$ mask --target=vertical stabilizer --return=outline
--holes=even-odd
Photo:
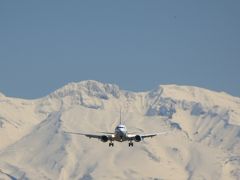
[[[120,111],[120,124],[122,124],[121,112],[121,108]]]

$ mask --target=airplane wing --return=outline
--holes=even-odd
[[[65,133],[78,135],[82,135],[90,138],[99,138],[103,135],[91,134],[80,133],[74,132],[63,132]]]
[[[112,135],[116,133],[111,132],[98,132],[100,133],[107,134],[111,134]]]
[[[140,136],[142,139],[151,137],[151,138],[155,136],[167,134],[169,132],[163,132],[159,133],[155,133],[143,134],[136,134],[130,133],[127,135],[129,139],[132,139],[137,136]]]
[[[167,132],[164,132],[160,133],[146,134],[140,135],[142,138],[146,138],[151,137],[151,138],[155,136],[167,134]]]
[[[113,134],[107,133],[109,134],[90,134],[86,133],[74,132],[68,132],[64,131],[64,133],[73,134],[78,135],[82,135],[90,138],[94,138],[102,140],[103,136],[105,136],[109,139],[113,139]]]

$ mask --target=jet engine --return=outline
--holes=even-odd
[[[101,136],[101,140],[102,142],[106,142],[110,139],[105,135],[102,135],[104,136]]]
[[[134,138],[135,141],[138,142],[142,141],[142,137],[140,135],[136,135]]]

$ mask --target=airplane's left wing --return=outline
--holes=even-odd
[[[151,137],[151,138],[159,135],[163,135],[169,133],[167,132],[164,132],[160,133],[156,133],[142,134],[136,134],[130,133],[126,136],[131,140],[135,138],[141,138],[142,139]]]
[[[167,134],[167,132],[161,132],[163,133],[157,133],[147,134],[139,135],[143,138],[154,137],[154,136]]]

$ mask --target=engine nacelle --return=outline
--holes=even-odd
[[[102,135],[104,136],[101,136],[101,140],[102,142],[106,142],[110,139],[105,135]]]
[[[135,141],[138,142],[142,141],[142,137],[140,135],[136,135],[134,138]]]

